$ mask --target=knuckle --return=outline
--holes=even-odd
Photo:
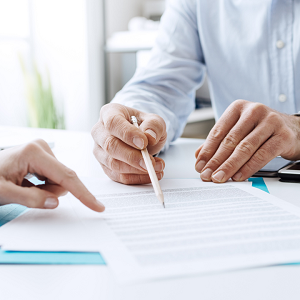
[[[238,99],[236,100],[232,103],[232,105],[233,107],[239,109],[243,107],[247,102],[247,101],[242,99]]]
[[[103,149],[105,152],[110,153],[114,153],[116,151],[118,142],[117,138],[116,138],[113,136],[108,136],[105,140],[104,142]]]
[[[271,153],[267,150],[263,148],[262,148],[258,150],[254,157],[255,162],[259,164],[261,164],[265,163],[267,159],[270,154]]]
[[[236,167],[235,163],[231,160],[227,160],[225,164],[224,163],[224,167],[221,168],[224,170],[234,170]]]
[[[126,185],[128,185],[133,184],[132,177],[132,175],[128,174],[120,174],[120,182]]]
[[[151,123],[156,127],[161,130],[166,130],[166,126],[165,122],[163,118],[156,114],[149,114],[149,118],[151,119]]]
[[[257,116],[257,117],[265,114],[267,110],[267,107],[264,105],[260,103],[256,102],[257,103],[252,103],[249,109],[250,110],[250,114],[253,116]]]
[[[47,143],[47,142],[42,139],[37,139],[32,142],[36,144],[39,146],[45,147],[49,147]]]
[[[249,156],[253,154],[254,148],[252,144],[250,142],[246,141],[242,141],[238,146],[238,151],[243,153],[244,155]]]
[[[106,114],[109,109],[109,107],[113,104],[109,103],[104,105],[103,105],[100,110],[100,121],[103,117],[103,114]]]
[[[40,151],[40,147],[34,142],[31,142],[23,146],[23,148],[21,152],[21,155],[24,156],[28,156],[30,154],[34,154]]]
[[[121,162],[111,157],[108,157],[107,160],[107,164],[108,168],[115,172],[120,172],[120,164]]]
[[[125,174],[120,174],[120,182],[126,185],[133,185],[146,183],[143,180],[143,175],[137,175],[129,174],[123,173]]]
[[[130,165],[134,165],[139,163],[137,162],[141,159],[140,158],[138,155],[137,156],[135,151],[132,151],[128,152],[126,159],[126,160]]]
[[[214,152],[212,150],[206,149],[202,149],[198,155],[198,160],[203,160],[207,161],[208,160],[213,156]]]
[[[213,142],[216,142],[221,140],[223,136],[223,132],[222,128],[221,128],[216,124],[209,135],[209,139]]]
[[[207,165],[207,167],[212,166],[219,166],[223,163],[222,162],[218,157],[214,157],[209,161],[209,165]]]
[[[238,144],[239,143],[236,137],[232,134],[228,134],[224,139],[222,143],[226,148],[234,149]]]
[[[119,127],[118,133],[120,137],[121,140],[127,142],[132,141],[135,136],[134,132],[131,131],[126,128],[125,124],[120,124]]]
[[[267,115],[266,120],[269,123],[267,124],[278,125],[282,123],[282,118],[275,112],[271,112]]]
[[[71,169],[67,168],[65,170],[65,174],[66,178],[70,180],[78,178],[77,177],[77,176],[76,172]]]
[[[106,117],[105,122],[105,127],[109,132],[113,130],[117,125],[118,122],[116,121],[117,117],[117,115],[110,115]]]

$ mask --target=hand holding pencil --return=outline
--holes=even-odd
[[[151,113],[147,113],[116,103],[110,103],[102,107],[99,120],[92,130],[92,135],[95,141],[94,154],[107,176],[114,181],[126,184],[147,184],[151,182],[141,151],[147,147],[158,180],[163,179],[165,165],[164,160],[159,157],[153,157],[153,155],[159,152],[163,147],[167,139],[166,125],[163,119],[158,115]],[[131,121],[131,116],[135,116],[139,122],[139,128],[136,128]]]

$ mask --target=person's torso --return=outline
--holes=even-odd
[[[197,18],[199,35],[210,82],[211,94],[218,117],[222,114],[228,105],[236,99],[243,99],[256,102],[260,102],[272,108],[284,113],[292,114],[300,110],[300,0],[197,0]]]

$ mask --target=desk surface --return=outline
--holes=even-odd
[[[227,273],[193,277],[173,280],[168,280],[128,286],[121,286],[115,282],[109,268],[102,266],[2,266],[0,268],[0,292],[1,298],[6,300],[27,299],[33,300],[38,299],[90,299],[128,299],[132,300],[165,299],[215,299],[257,299],[273,299],[299,299],[300,291],[299,279],[300,275],[300,266],[293,266],[273,267],[239,271]],[[104,177],[105,175],[92,154],[93,142],[90,133],[46,130],[32,130],[38,137],[51,139],[55,141],[54,152],[58,159],[77,172],[78,176],[85,176]],[[166,162],[165,178],[199,178],[199,174],[194,169],[194,152],[202,141],[191,139],[182,139],[171,146],[168,152],[162,155]],[[281,183],[276,179],[267,179],[266,182],[270,193],[294,204],[300,207],[300,184]],[[19,129],[25,132],[30,129]]]

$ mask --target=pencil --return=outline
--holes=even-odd
[[[148,172],[150,179],[154,189],[155,193],[157,197],[161,202],[164,208],[165,208],[164,198],[158,179],[148,152],[147,148],[142,150],[141,151],[142,155]],[[139,126],[137,120],[135,116],[132,116],[131,119],[132,122],[135,127],[139,128]]]

